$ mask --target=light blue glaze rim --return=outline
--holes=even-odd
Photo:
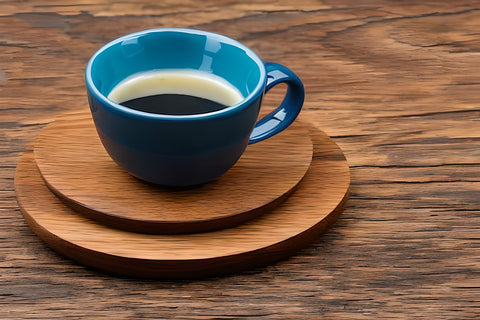
[[[106,106],[111,109],[118,112],[124,113],[141,118],[158,119],[183,121],[181,120],[198,120],[208,118],[214,118],[230,114],[250,105],[250,103],[264,93],[267,81],[266,71],[264,63],[252,50],[239,42],[221,34],[192,29],[182,28],[155,28],[133,33],[118,38],[102,46],[90,59],[85,70],[85,75],[86,85],[89,91],[100,101]],[[110,100],[101,93],[93,83],[92,74],[92,66],[95,59],[106,50],[115,45],[126,40],[152,33],[158,33],[160,32],[175,32],[187,34],[206,36],[227,44],[232,45],[241,49],[256,63],[259,69],[260,73],[259,81],[252,92],[240,102],[232,106],[216,111],[202,114],[184,115],[173,115],[157,114],[140,111],[123,106]]]

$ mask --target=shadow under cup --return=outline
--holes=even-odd
[[[266,66],[255,53],[241,44],[231,39],[220,35],[202,31],[183,29],[155,29],[124,36],[107,44],[94,54],[87,65],[85,76],[89,103],[93,119],[100,138],[106,150],[114,161],[134,176],[151,183],[168,186],[185,186],[205,183],[218,177],[232,167],[244,151],[249,142],[250,136],[257,120],[261,102],[267,83]],[[107,98],[112,89],[121,81],[135,74],[155,70],[171,70],[173,69],[205,71],[225,79],[240,91],[244,98],[240,103],[214,112],[189,115],[168,115],[151,113],[135,110],[116,103]]]

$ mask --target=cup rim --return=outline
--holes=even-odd
[[[141,31],[125,35],[107,43],[97,50],[89,60],[85,70],[85,80],[88,91],[92,94],[106,106],[118,112],[126,113],[130,115],[145,118],[149,118],[175,120],[191,120],[221,116],[227,115],[249,105],[253,101],[263,94],[267,80],[266,71],[264,63],[255,52],[241,43],[222,34],[206,31],[184,28],[156,28]],[[254,90],[247,96],[242,99],[239,103],[216,111],[198,114],[180,115],[157,114],[141,111],[126,107],[109,99],[99,91],[93,82],[92,75],[92,67],[93,63],[98,56],[111,47],[123,41],[148,34],[161,32],[174,32],[186,34],[202,35],[210,37],[220,42],[226,43],[237,47],[243,50],[257,65],[260,71],[260,78]]]

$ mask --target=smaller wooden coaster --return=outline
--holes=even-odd
[[[25,219],[33,231],[53,249],[81,263],[111,273],[146,278],[196,278],[231,273],[258,266],[262,266],[292,254],[312,241],[339,217],[347,198],[350,181],[349,167],[343,154],[336,144],[325,134],[319,130],[312,129],[312,138],[314,145],[314,154],[312,163],[304,178],[290,197],[271,211],[236,227],[210,232],[193,234],[155,235],[129,232],[112,228],[89,219],[77,213],[61,202],[45,185],[35,164],[32,152],[26,152],[19,161],[15,176],[15,188],[18,202]]]
[[[217,180],[203,185],[190,188],[162,188],[148,184],[133,177],[116,164],[105,151],[99,139],[89,112],[85,110],[77,112],[65,114],[44,128],[34,145],[35,161],[47,186],[70,207],[88,217],[119,229],[150,234],[169,234],[203,232],[235,226],[270,210],[286,199],[305,175],[312,161],[313,146],[307,129],[300,123],[296,123],[278,135],[254,145],[250,145],[235,166]]]

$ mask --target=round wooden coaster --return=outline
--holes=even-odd
[[[229,273],[267,264],[291,254],[312,241],[337,219],[346,201],[350,182],[349,168],[343,153],[333,141],[321,131],[312,129],[312,139],[314,143],[314,155],[312,163],[306,175],[292,196],[271,211],[234,228],[195,234],[157,235],[135,233],[112,228],[84,217],[62,203],[45,185],[35,164],[32,152],[26,152],[20,160],[15,177],[15,187],[19,204],[25,218],[31,229],[51,247],[60,253],[81,263],[107,272],[122,275],[151,278],[194,278]]]
[[[69,206],[88,217],[120,229],[142,233],[165,234],[204,232],[234,226],[263,213],[276,206],[288,196],[305,175],[312,160],[313,146],[307,130],[302,124],[297,123],[278,135],[262,142],[249,146],[235,166],[217,180],[203,185],[194,187],[169,189],[148,184],[131,176],[114,162],[105,151],[99,139],[89,112],[88,110],[64,115],[45,127],[34,144],[34,154],[37,165],[48,187]]]

